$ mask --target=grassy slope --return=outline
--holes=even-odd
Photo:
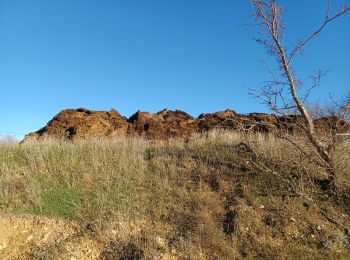
[[[322,259],[350,257],[350,238],[344,228],[349,227],[350,201],[343,198],[335,200],[324,194],[313,182],[312,176],[322,176],[322,171],[302,158],[287,144],[270,137],[256,135],[249,138],[254,145],[260,160],[242,143],[243,137],[233,133],[212,133],[207,137],[199,136],[186,142],[178,140],[150,142],[139,139],[121,139],[110,141],[93,141],[74,144],[51,142],[20,144],[0,143],[0,208],[3,212],[15,214],[26,213],[64,218],[79,224],[83,231],[87,227],[94,232],[78,232],[77,236],[93,236],[103,248],[101,258],[111,259],[115,256],[152,258],[150,257],[208,259],[259,258],[266,259],[283,258]],[[49,245],[25,250],[30,257],[61,255],[62,246]],[[350,168],[346,163],[342,170],[339,182],[343,190],[350,189]],[[349,147],[343,147],[340,152],[347,163],[349,157]],[[263,167],[270,164],[273,173]]]

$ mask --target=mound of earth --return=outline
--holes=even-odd
[[[235,111],[227,109],[227,110],[214,113],[202,114],[198,117],[198,126],[199,130],[203,131],[207,131],[214,128],[223,128],[227,129],[238,130],[241,128],[240,119],[240,115],[235,112]]]
[[[215,113],[207,114],[201,114],[198,119],[199,119],[199,129],[204,130],[209,130],[215,128],[222,128],[234,130],[241,130],[267,133],[277,129],[279,121],[277,117],[274,115],[265,114],[261,113],[252,113],[245,115],[239,114],[232,110],[227,110]]]
[[[138,111],[128,119],[119,114],[116,110],[104,111],[95,111],[82,108],[63,110],[51,120],[50,120],[46,126],[36,132],[28,134],[24,140],[37,139],[43,139],[49,137],[73,141],[78,140],[105,137],[110,137],[130,135],[140,135],[150,139],[164,139],[172,137],[177,137],[186,138],[197,132],[205,132],[215,128],[222,128],[237,131],[247,131],[267,133],[280,129],[291,133],[300,131],[301,116],[293,115],[283,117],[278,117],[274,115],[258,113],[252,113],[245,115],[239,114],[232,110],[227,110],[214,113],[201,114],[197,119],[182,111],[178,110],[173,111],[165,109],[157,113],[142,112]],[[349,124],[342,120],[336,117],[325,117],[315,120],[315,127],[318,132],[340,132],[345,133],[349,128]]]
[[[317,131],[322,132],[328,132],[333,134],[336,133],[346,133],[350,127],[350,126],[346,121],[342,120],[335,116],[330,116],[328,117],[323,117],[315,120],[315,127]]]
[[[132,115],[128,121],[130,123],[132,131],[129,133],[135,133],[139,135],[143,135],[149,138],[158,138],[181,137],[187,137],[196,132],[197,132],[197,120],[183,111],[177,110],[173,111],[165,109],[155,114],[146,112],[137,112],[133,115]]]
[[[87,139],[94,137],[102,137],[113,136],[127,133],[129,130],[129,124],[126,119],[113,109],[107,112],[103,111],[94,111],[82,108],[78,109],[68,109],[62,111],[51,120],[50,120],[46,126],[36,132],[29,134],[26,139],[36,138],[34,139],[42,139],[48,137],[60,138],[68,140]]]

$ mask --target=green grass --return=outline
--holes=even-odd
[[[85,197],[84,191],[78,187],[68,187],[63,185],[55,184],[52,189],[49,190],[42,193],[40,202],[27,210],[33,214],[51,216],[58,217],[62,217],[69,220],[74,220],[79,219],[81,206],[83,205]]]

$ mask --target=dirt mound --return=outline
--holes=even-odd
[[[315,121],[315,128],[320,132],[333,133],[331,134],[338,133],[347,133],[350,128],[350,123],[349,125],[346,121],[342,120],[335,116],[331,116],[327,117],[323,117],[316,120]]]
[[[173,111],[165,109],[155,114],[146,112],[137,112],[133,115],[128,120],[131,125],[132,130],[128,133],[135,133],[139,135],[143,135],[148,138],[158,138],[181,137],[187,137],[196,132],[197,130],[197,120],[183,111],[177,110]]]
[[[224,111],[207,114],[201,114],[198,119],[199,121],[198,125],[199,129],[203,131],[207,131],[214,128],[223,128],[233,130],[243,130],[257,132],[263,132],[267,133],[277,128],[278,118],[274,115],[265,114],[259,113],[252,113],[245,115],[239,114],[232,110],[226,110]]]
[[[26,138],[39,138],[52,137],[69,140],[84,139],[88,139],[94,137],[100,137],[113,136],[127,133],[129,129],[129,125],[126,119],[113,109],[107,112],[105,111],[94,111],[82,108],[78,109],[68,109],[62,111],[51,120],[48,123],[45,127],[34,133],[29,134]]]
[[[199,122],[198,123],[199,130],[203,131],[207,131],[214,128],[222,128],[236,130],[240,129],[241,125],[240,123],[241,121],[238,114],[235,111],[227,109],[227,110],[214,113],[202,114],[198,117]]]
[[[172,111],[165,109],[157,113],[142,112],[138,111],[128,119],[119,114],[116,110],[104,111],[94,111],[81,108],[63,110],[57,115],[43,128],[36,132],[28,134],[24,141],[31,139],[42,139],[48,137],[52,137],[67,140],[75,140],[105,137],[111,137],[123,135],[141,135],[148,139],[161,139],[173,137],[188,137],[197,132],[205,132],[215,128],[222,128],[237,131],[247,131],[268,133],[280,129],[291,133],[300,131],[301,116],[293,115],[282,117],[278,117],[274,115],[258,113],[243,114],[239,114],[232,110],[227,110],[214,113],[202,114],[196,119],[184,112],[179,110]],[[318,132],[328,133],[341,132],[347,132],[350,126],[346,122],[335,117],[326,117],[315,120],[315,127]]]
[[[274,115],[265,114],[259,113],[252,113],[247,116],[247,123],[243,125],[249,126],[254,132],[263,132],[267,133],[276,130],[278,127],[278,118]]]

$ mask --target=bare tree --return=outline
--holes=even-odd
[[[302,81],[296,79],[296,75],[292,67],[292,63],[296,56],[302,52],[306,45],[317,37],[329,23],[350,11],[349,5],[344,5],[332,16],[329,2],[323,23],[307,38],[298,42],[292,50],[288,51],[285,45],[285,31],[286,25],[282,18],[284,10],[283,6],[278,4],[276,0],[251,0],[254,13],[255,22],[259,29],[258,34],[258,38],[255,38],[256,42],[264,47],[271,56],[275,58],[278,65],[278,71],[271,71],[275,78],[267,83],[258,91],[257,95],[276,113],[280,115],[297,115],[293,118],[298,118],[298,123],[307,140],[313,148],[315,154],[319,157],[321,164],[326,170],[328,177],[327,187],[330,189],[336,188],[336,172],[334,162],[329,144],[325,142],[317,134],[315,128],[315,121],[306,104],[308,98],[312,90],[318,86],[324,73],[323,71],[318,71],[312,78],[312,83],[310,87],[301,92],[302,86]]]

